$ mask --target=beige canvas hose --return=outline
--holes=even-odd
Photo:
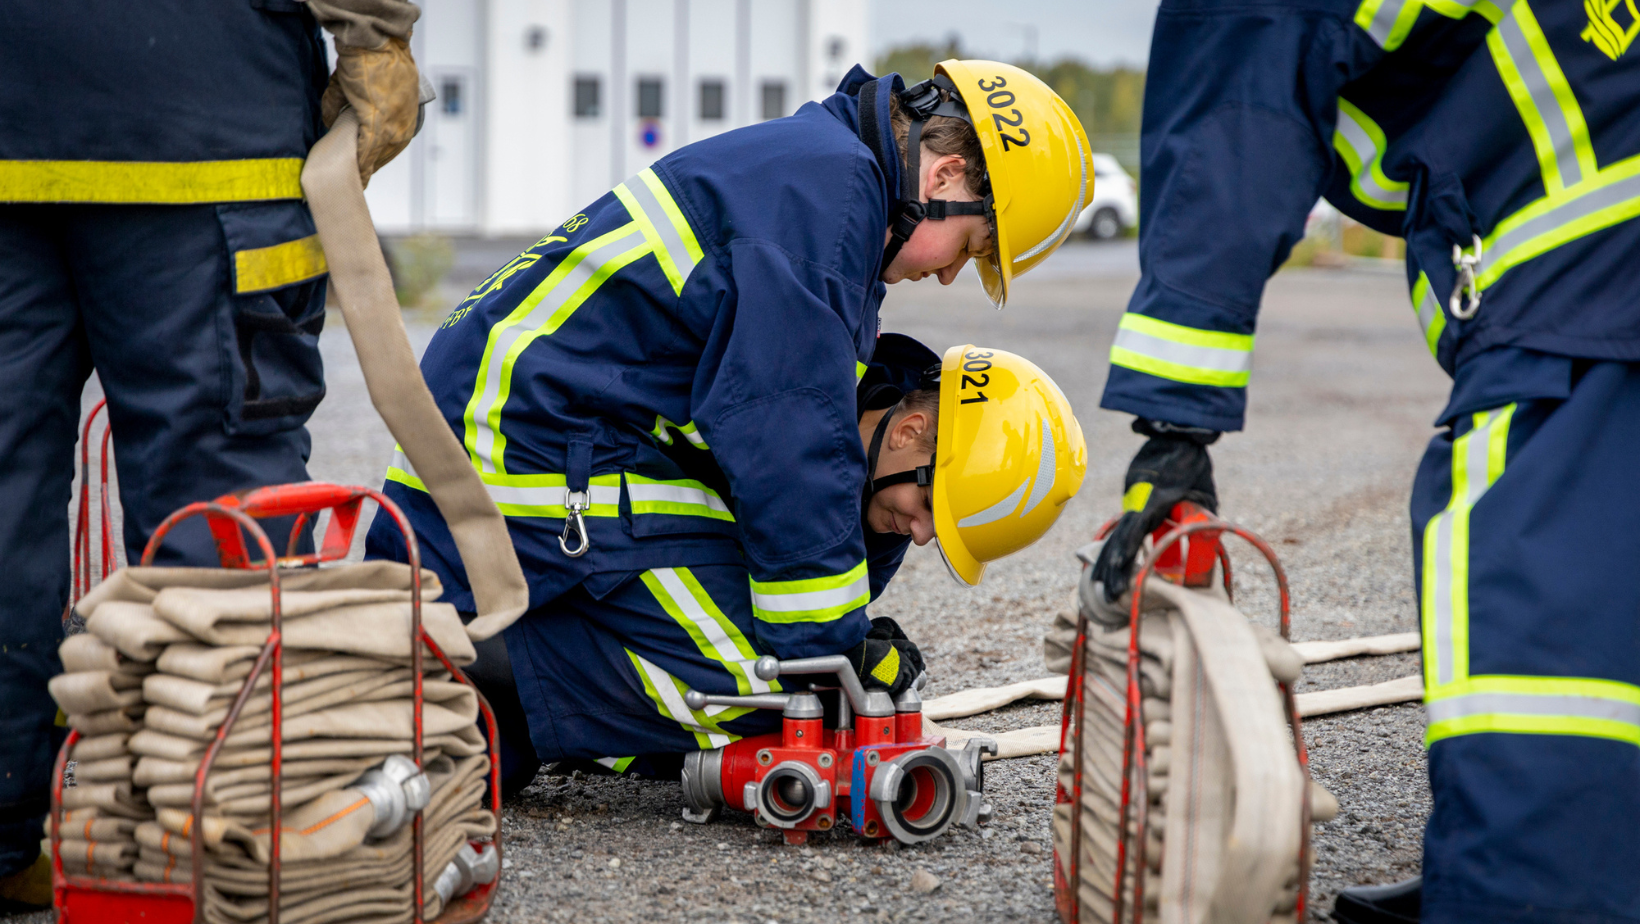
[[[528,606],[528,590],[504,519],[437,406],[420,374],[363,192],[356,161],[358,122],[353,112],[344,110],[324,137],[310,150],[300,178],[329,267],[330,288],[340,305],[375,408],[421,478],[449,528],[461,557],[479,616],[466,629],[472,639],[487,639],[515,621]]]

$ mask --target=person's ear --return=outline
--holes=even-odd
[[[925,198],[937,197],[954,189],[962,188],[966,181],[966,160],[958,155],[942,155],[932,163],[929,172],[925,191]]]
[[[921,410],[908,413],[893,427],[892,440],[892,449],[900,450],[917,443],[928,427],[929,421],[927,414]]]

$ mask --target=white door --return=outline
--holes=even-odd
[[[431,76],[438,98],[428,106],[423,131],[427,138],[427,164],[424,173],[426,214],[426,224],[435,228],[470,229],[475,225],[476,179],[476,87],[472,69],[436,69]]]

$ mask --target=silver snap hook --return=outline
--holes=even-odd
[[[1453,264],[1458,273],[1458,281],[1449,300],[1449,312],[1456,320],[1469,320],[1477,314],[1481,299],[1481,292],[1477,283],[1476,270],[1481,262],[1483,254],[1483,242],[1479,236],[1472,234],[1473,253],[1465,253],[1459,245],[1453,244]]]
[[[590,548],[590,538],[587,533],[583,514],[590,506],[589,493],[584,491],[572,491],[567,493],[565,502],[566,514],[564,528],[559,540],[561,550],[567,557],[578,558],[585,554]],[[570,541],[573,535],[576,545],[572,548]]]

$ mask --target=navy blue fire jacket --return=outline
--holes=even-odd
[[[1141,279],[1118,331],[1102,407],[1177,423],[1231,431],[1242,427],[1257,312],[1265,281],[1285,261],[1319,196],[1373,229],[1407,238],[1407,276],[1414,310],[1437,361],[1459,380],[1445,419],[1476,404],[1569,394],[1571,357],[1640,361],[1640,276],[1632,265],[1640,243],[1640,83],[1639,24],[1621,3],[1469,0],[1163,0],[1157,19],[1145,98],[1141,187]],[[1508,395],[1465,387],[1467,382],[1522,382]],[[1467,320],[1453,316],[1450,302],[1457,289],[1461,314],[1479,293],[1479,310]],[[1458,263],[1469,263],[1474,282],[1467,286]]]
[[[783,658],[847,651],[870,629],[863,609],[873,594],[859,507],[866,462],[857,429],[856,385],[874,351],[884,285],[878,280],[892,194],[899,182],[898,156],[862,143],[856,94],[872,77],[856,67],[833,96],[785,118],[734,130],[672,152],[584,209],[498,271],[450,314],[424,354],[421,371],[509,525],[536,607],[596,575],[667,566],[745,563],[762,645]],[[459,557],[436,509],[401,453],[389,471],[387,492],[408,511],[422,539],[423,561],[442,575],[458,608],[472,608]],[[561,548],[568,505],[581,505],[591,550],[579,558]],[[368,540],[371,555],[402,558],[402,544],[390,522],[378,516]],[[892,75],[877,83],[875,138],[889,139],[887,94],[902,83]]]

